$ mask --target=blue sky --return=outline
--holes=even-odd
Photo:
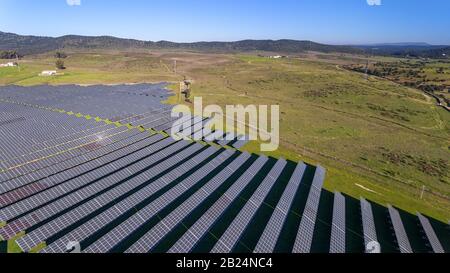
[[[377,43],[384,42],[426,42],[434,44],[450,44],[450,0],[368,0],[381,3],[381,5],[369,5],[366,0],[184,0],[0,0],[0,31],[12,32],[22,34],[49,36],[59,36],[69,34],[92,35],[109,35],[155,41],[166,40],[181,42],[202,41],[232,41],[246,39],[287,39],[310,40],[324,43],[345,44]],[[76,5],[69,5],[67,1],[71,2]]]

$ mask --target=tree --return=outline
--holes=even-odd
[[[59,69],[65,69],[64,62],[62,59],[57,59],[56,63],[56,67]]]
[[[12,50],[8,50],[6,51],[0,51],[0,59],[14,59],[20,57],[16,51]]]
[[[59,51],[55,53],[55,57],[59,59],[62,59],[67,58],[67,54],[63,52],[59,52]]]

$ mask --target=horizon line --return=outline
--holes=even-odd
[[[186,42],[166,40],[148,40],[137,38],[116,36],[112,34],[96,35],[74,34],[67,34],[56,36],[47,35],[25,34],[15,32],[5,31],[0,30],[3,33],[16,35],[23,36],[28,36],[48,38],[55,38],[53,39],[61,38],[69,36],[76,36],[93,38],[106,37],[139,41],[144,42],[169,42],[183,44],[204,43],[202,42],[209,43],[219,42],[222,43],[231,43],[245,41],[281,41],[286,40],[290,41],[307,42],[313,42],[318,44],[338,46],[378,46],[389,45],[393,46],[397,45],[401,46],[410,44],[411,45],[418,45],[422,44],[425,46],[450,46],[450,44],[436,44],[420,41],[422,42],[382,42],[342,43],[338,43],[318,42],[313,40],[303,39],[281,38],[277,39],[271,38],[250,38],[235,40],[202,40]]]

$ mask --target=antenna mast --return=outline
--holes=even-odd
[[[19,58],[17,52],[15,53],[16,57],[16,62],[18,67],[19,73],[21,70],[19,63]]]

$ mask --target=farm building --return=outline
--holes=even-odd
[[[287,56],[281,55],[272,55],[274,56],[269,56],[270,59],[278,59],[287,58]]]
[[[47,71],[42,71],[40,74],[40,76],[53,76],[57,75],[57,71],[51,70],[45,70]]]

